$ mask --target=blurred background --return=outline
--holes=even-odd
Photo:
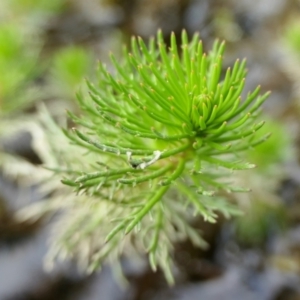
[[[152,300],[157,299],[202,300],[300,300],[300,106],[300,1],[293,0],[83,0],[0,0],[0,300],[95,300]],[[51,220],[38,218],[25,221],[15,216],[16,212],[33,203],[50,200],[52,191],[61,187],[59,181],[41,190],[50,174],[43,166],[51,163],[49,152],[49,137],[52,144],[59,143],[44,125],[46,109],[58,125],[67,124],[66,109],[79,114],[75,95],[85,77],[94,78],[98,59],[107,63],[110,50],[120,57],[123,44],[128,44],[132,35],[138,35],[146,39],[156,34],[158,28],[162,29],[167,43],[172,31],[179,36],[184,27],[190,36],[195,32],[199,32],[207,50],[216,38],[226,40],[225,67],[232,64],[237,58],[247,58],[249,70],[245,93],[260,84],[263,92],[271,89],[272,93],[265,105],[262,118],[267,121],[266,132],[274,133],[269,142],[245,154],[251,162],[257,163],[258,167],[254,171],[240,172],[236,180],[252,189],[252,193],[232,195],[245,213],[242,217],[229,220],[223,218],[216,224],[208,224],[200,221],[193,225],[199,229],[210,246],[206,249],[196,249],[188,242],[175,245],[176,286],[169,288],[160,272],[153,274],[144,260],[121,261],[128,284],[118,284],[110,268],[106,265],[98,274],[86,275],[78,271],[75,261],[58,264],[50,271],[45,270],[44,259],[48,248]]]

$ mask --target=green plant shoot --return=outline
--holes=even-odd
[[[105,260],[113,260],[121,254],[132,253],[133,249],[140,253],[148,253],[151,267],[155,271],[158,266],[163,270],[169,283],[173,283],[172,266],[172,254],[174,243],[188,238],[201,247],[205,244],[200,235],[189,223],[195,214],[210,222],[215,222],[219,212],[229,216],[239,213],[236,206],[224,197],[222,192],[248,191],[230,184],[230,171],[254,168],[253,164],[241,160],[237,153],[254,147],[267,139],[269,135],[256,137],[256,133],[265,123],[256,121],[261,106],[270,93],[260,95],[260,86],[242,98],[245,83],[246,61],[237,60],[232,67],[224,71],[222,65],[225,44],[216,40],[212,50],[206,53],[197,33],[189,42],[186,31],[182,31],[180,47],[174,33],[170,37],[170,48],[165,44],[161,30],[155,38],[146,43],[140,38],[132,37],[130,50],[124,47],[123,60],[119,61],[111,54],[112,70],[99,62],[98,81],[94,83],[87,81],[89,95],[78,93],[79,104],[84,112],[81,117],[68,113],[76,125],[74,130],[64,132],[74,145],[74,151],[88,150],[86,156],[80,155],[82,169],[76,169],[69,164],[62,182],[72,187],[79,196],[68,209],[76,221],[71,222],[71,214],[60,229],[61,233],[56,242],[57,251],[72,256],[79,252],[86,253],[88,269],[92,271],[98,269]]]

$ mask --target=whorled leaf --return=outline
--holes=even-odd
[[[259,87],[242,99],[245,82],[245,61],[237,61],[223,73],[222,63],[225,44],[216,41],[211,51],[206,54],[197,34],[189,42],[187,33],[183,30],[179,47],[175,35],[171,34],[170,47],[165,44],[162,32],[158,32],[156,40],[150,40],[147,46],[141,38],[132,38],[130,51],[124,47],[124,59],[120,62],[111,54],[111,60],[115,70],[112,74],[101,62],[98,71],[98,82],[94,83],[87,81],[89,96],[78,93],[78,101],[84,113],[82,116],[69,115],[77,125],[73,132],[65,131],[66,135],[74,145],[74,149],[85,149],[98,160],[91,162],[85,155],[79,158],[83,166],[80,170],[75,168],[64,175],[63,183],[72,186],[79,195],[84,195],[86,201],[85,206],[92,216],[83,218],[76,237],[84,228],[88,228],[84,235],[85,239],[94,239],[97,231],[102,241],[93,248],[90,269],[96,269],[114,251],[122,253],[124,249],[124,243],[141,251],[148,252],[151,265],[154,271],[158,265],[163,269],[169,282],[173,281],[169,262],[171,257],[172,245],[182,237],[191,238],[197,245],[203,245],[201,237],[188,223],[193,214],[199,215],[209,222],[215,222],[218,211],[227,216],[239,213],[235,207],[218,195],[218,191],[233,192],[246,190],[229,184],[225,169],[231,171],[253,168],[253,164],[242,161],[238,158],[237,153],[253,147],[263,142],[269,135],[256,137],[256,133],[265,123],[256,121],[260,107],[270,93],[259,95]],[[69,253],[77,253],[77,240],[71,243],[73,228],[67,236],[62,234],[60,238],[62,248]],[[105,217],[96,217],[96,212],[90,206],[89,201],[103,203],[110,208]],[[80,210],[74,203],[71,209]],[[149,235],[149,242],[144,240]],[[132,234],[135,238],[129,239]]]

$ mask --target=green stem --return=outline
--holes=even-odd
[[[163,196],[167,191],[169,188],[169,186],[163,186],[165,187],[161,187],[153,197],[148,201],[144,207],[137,212],[134,218],[127,226],[125,230],[125,234],[128,234],[142,219],[152,208],[158,201],[160,201]]]
[[[163,159],[177,154],[184,151],[185,150],[190,147],[190,143],[185,143],[187,144],[184,144],[179,147],[169,150],[162,152],[158,159],[157,160]],[[152,160],[153,160],[154,156],[153,155],[142,158],[136,159],[130,159],[130,164],[136,168],[138,168],[141,164],[149,162]]]
[[[198,211],[204,218],[206,220],[212,223],[216,221],[214,219],[211,215],[211,214],[201,202],[198,195],[198,197],[197,197],[190,188],[189,188],[184,184],[179,181],[177,182],[177,186],[182,193],[186,195],[188,200],[195,206]]]
[[[148,251],[151,255],[150,254],[149,260],[151,267],[154,272],[156,272],[157,268],[157,262],[156,264],[155,254],[159,240],[160,233],[162,229],[163,221],[163,212],[161,207],[159,207],[159,212],[158,210],[156,220],[155,227],[153,237],[152,237]]]
[[[109,177],[113,175],[119,175],[124,174],[128,172],[134,172],[135,170],[131,168],[123,168],[125,169],[112,170],[108,170],[100,172],[95,172],[91,173],[78,177],[75,181],[75,183],[80,183],[93,179],[101,177]]]
[[[165,180],[164,180],[160,183],[162,186],[169,185],[175,180],[183,173],[185,165],[185,160],[181,159],[180,160],[177,166],[177,167],[173,173]]]
[[[156,178],[164,174],[172,168],[172,165],[170,164],[163,168],[156,171],[151,172],[151,173],[146,175],[133,178],[127,179],[120,179],[117,181],[123,184],[137,184],[143,182],[148,181],[152,179]]]
[[[118,148],[105,145],[92,140],[87,136],[82,133],[78,130],[77,129],[73,129],[79,138],[88,143],[105,152],[113,153],[118,155],[122,154],[126,154],[129,152],[134,155],[145,155],[152,154],[153,152],[153,150],[142,150],[130,149]]]

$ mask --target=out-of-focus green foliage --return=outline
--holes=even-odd
[[[259,134],[263,135],[269,132],[273,132],[269,139],[265,142],[252,149],[246,152],[247,159],[257,165],[257,171],[260,172],[273,173],[273,177],[276,177],[274,173],[274,168],[282,173],[278,168],[279,164],[287,160],[290,155],[292,155],[291,140],[290,134],[288,133],[286,128],[281,124],[269,118],[268,119],[264,127],[260,130]]]
[[[40,34],[43,24],[48,20],[48,16],[63,9],[66,1],[60,0],[47,1],[45,0],[38,1],[28,0],[11,0],[7,1],[0,1],[0,114],[4,115],[13,113],[19,111],[28,106],[39,97],[35,81],[39,76],[42,71],[42,66],[39,60],[39,55],[43,41]]]
[[[216,9],[214,18],[212,20],[213,25],[217,36],[224,39],[229,42],[232,42],[240,40],[242,36],[242,31],[237,24],[234,19],[234,13],[231,9],[222,7],[218,8],[220,9]]]
[[[243,245],[248,246],[257,246],[263,244],[271,234],[277,231],[285,228],[286,224],[286,215],[284,206],[280,203],[275,201],[266,201],[266,199],[258,199],[252,198],[247,208],[244,207],[245,211],[243,216],[237,218],[235,222],[236,234],[238,239]]]
[[[61,107],[72,107],[72,100],[78,83],[82,77],[88,75],[88,68],[92,65],[88,50],[73,48],[63,49],[57,54],[42,52],[46,36],[43,31],[51,17],[61,12],[68,3],[63,0],[46,1],[16,0],[0,1],[0,113],[1,117],[0,124],[0,163],[1,169],[8,177],[22,181],[30,182],[29,177],[34,182],[44,179],[41,170],[24,159],[11,154],[1,143],[20,131],[29,131],[33,137],[32,147],[36,150],[36,146],[41,146],[44,137],[42,129],[38,123],[38,119],[34,107],[37,102],[48,101],[52,113],[57,114],[53,107],[59,107],[60,115],[65,112]],[[46,147],[42,147],[43,154],[39,153],[42,161],[46,162],[43,158],[48,156]],[[25,109],[30,109],[30,114],[25,113]]]
[[[286,215],[283,203],[278,198],[276,194],[279,182],[285,175],[282,167],[283,163],[293,157],[292,142],[290,136],[283,125],[269,119],[261,130],[260,135],[270,131],[274,134],[264,143],[259,145],[254,149],[249,150],[245,153],[247,158],[257,165],[257,168],[241,175],[238,179],[239,184],[248,184],[251,188],[251,192],[240,196],[237,200],[240,204],[241,210],[245,213],[240,217],[236,218],[235,224],[237,239],[245,245],[250,246],[262,244],[272,232],[280,230],[284,228],[286,224]]]
[[[56,88],[59,94],[66,97],[70,98],[74,98],[74,91],[79,89],[78,88],[81,84],[84,77],[91,73],[93,60],[91,54],[88,50],[78,47],[73,46],[73,47],[64,48],[56,53],[54,57],[53,65],[51,74],[52,78],[51,80],[54,88]]]
[[[40,47],[37,42],[34,41],[33,37],[23,32],[21,27],[13,23],[0,24],[0,109],[1,113],[8,113],[16,109],[20,109],[32,101],[33,99],[28,93],[28,83],[33,80],[37,74],[37,68],[36,70],[38,56]]]
[[[66,5],[66,0],[4,0],[0,2],[0,16],[3,21],[11,21],[21,23],[25,26],[30,26],[32,30],[37,30],[38,32],[41,28],[36,24],[42,24],[46,22],[48,17],[63,10]]]
[[[283,41],[285,46],[285,55],[283,63],[283,68],[286,72],[288,76],[293,83],[294,90],[294,94],[297,100],[297,105],[299,109],[300,103],[300,45],[300,13],[298,13],[293,19],[288,22],[285,29]]]
[[[67,2],[64,0],[37,0],[39,1],[33,0],[9,0],[11,8],[13,11],[18,12],[18,10],[27,15],[33,12],[45,12],[50,13],[55,12],[59,12],[65,4]]]
[[[291,21],[286,28],[285,37],[285,39],[290,49],[298,55],[299,58],[300,56],[300,23],[299,19],[294,19],[296,20]]]

